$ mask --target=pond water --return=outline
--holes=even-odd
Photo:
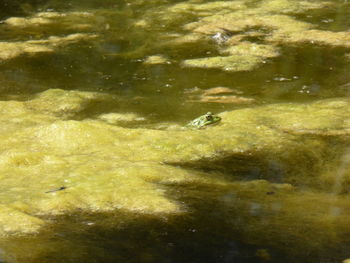
[[[1,139],[3,146],[0,150],[1,210],[0,252],[1,262],[243,262],[341,262],[350,257],[350,195],[348,95],[350,91],[350,1],[256,0],[217,1],[143,0],[52,0],[4,1],[0,2],[0,81]],[[222,124],[196,131],[184,130],[185,123],[207,112],[221,113]],[[66,188],[50,193],[44,192],[62,187]]]

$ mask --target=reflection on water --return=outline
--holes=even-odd
[[[349,103],[346,99],[350,88],[350,4],[346,1],[257,0],[225,1],[109,1],[6,0],[1,2],[0,47],[0,112],[2,149],[0,153],[1,205],[1,262],[253,262],[341,262],[349,257],[350,210],[349,201]],[[217,126],[197,131],[186,131],[183,124],[209,111],[222,114],[222,122]],[[54,194],[47,191],[60,187],[65,189]]]

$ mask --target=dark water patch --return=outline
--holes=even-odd
[[[234,104],[193,102],[188,92],[193,89],[205,90],[216,87],[227,87],[239,91],[241,96],[255,99],[257,104],[289,101],[302,102],[349,95],[350,81],[348,77],[349,65],[345,56],[346,49],[338,48],[321,48],[310,45],[282,48],[281,57],[270,61],[251,72],[240,72],[232,73],[216,70],[181,68],[177,63],[158,65],[144,65],[142,60],[130,60],[116,56],[105,56],[96,51],[91,43],[82,44],[64,48],[58,53],[38,55],[34,57],[22,56],[2,64],[2,81],[1,92],[3,97],[22,94],[24,98],[50,88],[56,88],[68,90],[94,91],[113,94],[120,97],[124,111],[134,112],[149,116],[155,121],[165,121],[186,122],[209,111],[218,112],[246,107],[244,104]],[[98,110],[99,113],[111,110],[111,106],[107,106]],[[119,103],[116,108],[122,108]],[[92,117],[97,112],[91,112]]]
[[[327,30],[336,32],[343,31],[348,31],[350,24],[349,20],[350,18],[350,6],[348,2],[340,0],[331,2],[337,2],[333,6],[315,10],[310,10],[306,13],[295,15],[293,16],[302,21],[317,25],[317,28],[321,30]]]
[[[176,216],[145,215],[122,212],[85,214],[81,213],[51,218],[52,224],[37,236],[7,239],[1,243],[8,263],[17,262],[49,262],[53,263],[74,262],[179,262],[222,263],[231,262],[254,263],[267,262],[323,262],[336,262],[347,257],[349,245],[345,242],[340,247],[326,239],[332,235],[329,229],[323,229],[323,225],[311,226],[307,216],[293,215],[293,211],[301,213],[295,206],[288,208],[283,195],[277,191],[273,194],[267,194],[269,187],[260,189],[247,185],[244,190],[225,186],[215,187],[203,184],[191,185],[174,184],[168,186],[167,195],[178,202],[186,204],[188,210],[184,214]],[[302,202],[296,204],[302,206]]]
[[[281,51],[282,55],[274,60],[274,63],[270,65],[268,77],[266,73],[266,78],[265,82],[262,86],[263,93],[266,93],[266,99],[278,101],[280,100],[300,102],[305,101],[311,101],[317,99],[337,97],[348,96],[348,91],[339,87],[350,81],[349,77],[346,73],[349,69],[350,65],[346,56],[348,49],[339,47],[321,47],[310,44],[306,45],[302,45],[282,47]]]
[[[143,10],[150,7],[150,5],[156,6],[159,5],[165,5],[173,3],[181,2],[183,0],[153,0],[152,2],[140,0],[132,1],[132,2],[125,0],[107,0],[103,1],[95,0],[83,0],[85,1],[77,0],[69,0],[65,1],[53,0],[47,0],[45,4],[41,5],[41,11],[47,10],[62,11],[68,10],[95,9],[110,9],[119,10],[126,9],[141,13],[144,12]]]
[[[90,215],[78,214],[55,219],[56,221],[48,230],[36,237],[14,239],[9,242],[21,248],[21,252],[17,250],[15,246],[6,248],[8,252],[7,257],[9,263],[14,262],[11,258],[27,262],[50,262],[54,263],[65,262],[160,262],[226,262],[230,259],[245,263],[250,257],[254,258],[254,246],[246,245],[227,234],[227,226],[223,225],[208,224],[202,221],[199,225],[195,214],[184,217],[174,217],[164,216],[163,220],[152,216],[132,214],[116,213],[114,214],[100,214]],[[118,227],[108,226],[108,221],[119,221],[127,217],[125,223]],[[103,225],[103,220],[107,225]]]
[[[158,121],[187,121],[208,111],[218,112],[246,107],[246,105],[238,104],[208,103],[192,102],[187,92],[193,89],[197,88],[203,91],[216,87],[226,87],[240,91],[242,96],[256,99],[256,103],[271,103],[285,101],[301,102],[349,95],[349,89],[347,85],[350,81],[348,76],[349,64],[345,55],[347,50],[343,48],[335,48],[317,47],[309,45],[282,48],[280,57],[269,61],[253,71],[231,73],[218,70],[197,69],[183,68],[176,63],[157,65],[145,65],[142,60],[137,59],[131,60],[116,56],[104,55],[96,51],[94,43],[82,43],[76,46],[62,48],[60,52],[29,57],[25,55],[2,64],[3,85],[1,90],[4,97],[21,93],[26,97],[49,88],[58,88],[62,89],[105,92],[120,96],[125,102],[124,106],[130,111],[142,113],[147,115],[158,116]],[[112,49],[119,48],[118,45],[108,45],[103,48]]]
[[[39,7],[40,6],[44,5],[48,0],[1,0],[0,3],[0,19],[5,19],[12,16],[24,16],[36,11]]]

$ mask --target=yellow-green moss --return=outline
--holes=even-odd
[[[52,225],[51,219],[61,220],[59,216],[80,213],[97,217],[101,214],[118,215],[116,219],[95,220],[93,224],[99,227],[122,227],[134,220],[135,216],[141,221],[151,217],[155,220],[172,219],[166,224],[179,226],[195,213],[204,215],[211,205],[220,216],[229,230],[239,234],[244,242],[280,248],[278,243],[286,238],[290,241],[289,254],[297,254],[304,245],[312,250],[320,251],[331,242],[337,244],[343,241],[342,234],[350,233],[348,212],[349,204],[347,159],[339,159],[348,143],[350,101],[346,99],[334,99],[305,104],[287,103],[256,107],[220,113],[222,120],[218,125],[199,130],[157,130],[124,128],[108,124],[99,118],[76,121],[67,119],[67,114],[51,114],[50,107],[57,109],[66,108],[75,113],[99,96],[93,93],[52,90],[37,95],[32,101],[38,107],[28,107],[31,101],[22,102],[4,101],[0,103],[1,121],[4,127],[11,126],[1,133],[0,172],[1,223],[0,236],[40,233]],[[266,224],[260,220],[262,214],[272,228],[266,229]],[[67,187],[61,191],[47,192],[61,187]],[[88,225],[75,231],[87,231]],[[18,250],[14,249],[15,253],[24,256]],[[10,123],[16,118],[16,126]],[[281,177],[284,183],[276,183]],[[48,93],[53,98],[49,103]],[[32,123],[27,123],[32,116]],[[34,254],[40,250],[33,249]]]
[[[3,60],[13,59],[14,58],[24,54],[33,55],[39,53],[47,53],[54,52],[57,48],[84,40],[88,40],[91,39],[96,38],[96,35],[92,34],[76,33],[78,34],[71,34],[63,37],[59,37],[53,36],[47,39],[37,40],[32,40],[17,42],[0,42],[0,59]]]
[[[259,58],[252,56],[248,57],[236,55],[237,56],[221,56],[191,59],[183,61],[182,65],[186,67],[212,68],[216,68],[221,69],[227,71],[248,71],[254,69],[258,64],[262,62]]]
[[[34,98],[26,102],[25,105],[29,110],[43,114],[57,116],[62,118],[66,118],[77,117],[80,115],[90,107],[91,107],[98,103],[105,102],[113,98],[113,96],[105,94],[94,92],[67,91],[59,89],[50,89],[46,91],[39,94]]]
[[[165,56],[159,55],[152,55],[154,56],[149,56],[144,59],[144,64],[152,65],[163,64],[169,64],[170,62]]]
[[[248,71],[253,69],[262,63],[265,63],[267,58],[270,58],[278,56],[278,49],[272,46],[266,45],[262,45],[254,44],[247,42],[243,42],[238,45],[224,48],[220,51],[224,54],[229,54],[229,56],[221,56],[191,59],[183,61],[182,65],[189,67],[214,68],[221,69],[227,71]]]
[[[46,114],[48,109],[69,109],[73,112],[80,111],[81,107],[97,96],[92,93],[78,93],[53,90],[44,92],[31,101],[25,102],[2,102],[12,107],[8,111],[2,110],[8,120],[17,119],[16,129],[1,135],[2,151],[0,155],[1,197],[4,207],[16,207],[16,213],[25,213],[29,216],[68,213],[80,209],[86,211],[108,211],[119,209],[137,213],[182,213],[186,211],[184,207],[165,195],[158,183],[200,183],[218,185],[227,184],[226,180],[220,177],[216,179],[201,175],[196,172],[173,167],[174,164],[195,168],[216,169],[220,171],[228,170],[239,178],[241,172],[248,171],[252,165],[260,166],[263,173],[271,159],[279,163],[286,172],[284,181],[297,185],[308,183],[311,187],[314,183],[314,174],[310,178],[305,170],[307,165],[301,164],[307,159],[317,164],[320,155],[327,151],[328,144],[314,139],[296,139],[295,136],[302,136],[306,133],[327,137],[329,130],[347,131],[350,104],[348,100],[330,100],[303,105],[291,104],[273,105],[222,113],[222,122],[218,125],[200,131],[186,130],[167,131],[140,129],[128,129],[110,125],[98,120],[74,121],[66,121],[66,112],[54,115],[28,125],[27,120],[32,113],[35,121],[41,113]],[[9,226],[3,229],[16,229],[16,221],[8,221]],[[68,188],[64,190],[50,193],[45,192],[63,186]],[[246,168],[238,163],[243,156],[246,160]],[[36,107],[28,108],[28,104],[35,102]],[[53,97],[51,101],[45,97],[49,94]],[[306,174],[302,177],[298,173],[303,171]],[[263,175],[269,180],[269,173]]]

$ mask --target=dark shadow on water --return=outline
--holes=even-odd
[[[198,213],[193,213],[189,216],[173,218],[168,216],[158,220],[156,217],[119,214],[122,218],[127,216],[129,221],[121,227],[109,228],[95,226],[87,227],[85,221],[93,221],[108,217],[114,217],[110,214],[90,215],[72,215],[68,217],[58,219],[62,224],[53,225],[52,229],[34,238],[11,240],[12,244],[22,247],[22,252],[29,251],[33,253],[13,256],[23,261],[17,262],[49,262],[54,263],[79,262],[94,263],[100,262],[111,263],[124,262],[128,263],[136,262],[233,262],[256,262],[247,260],[251,255],[251,250],[255,251],[253,246],[245,245],[238,241],[235,236],[228,234],[226,227],[221,223],[214,224],[203,218],[213,219],[212,216],[201,217],[201,222],[197,220]],[[116,221],[119,221],[118,214],[114,214]]]
[[[63,217],[51,218],[53,224],[39,235],[31,238],[8,239],[2,246],[7,253],[5,258],[11,258],[7,262],[73,263],[81,262],[90,263],[136,263],[140,262],[193,263],[261,263],[265,262],[278,263],[286,262],[290,263],[303,262],[307,263],[326,262],[338,262],[346,256],[349,244],[343,244],[342,253],[338,255],[339,249],[330,244],[322,244],[317,247],[303,247],[303,240],[297,240],[292,236],[285,236],[285,233],[278,233],[274,236],[269,236],[270,228],[274,228],[269,223],[270,216],[257,204],[248,199],[244,200],[222,188],[211,188],[205,185],[174,185],[168,187],[168,195],[177,201],[186,204],[188,212],[182,215],[174,216],[166,216],[140,215],[122,212],[94,214],[78,213]],[[259,238],[253,239],[249,237],[249,233],[254,225],[250,224],[265,225],[262,229],[257,228],[260,234]],[[286,226],[289,234],[294,226]],[[203,200],[203,191],[208,193]],[[317,240],[317,232],[313,237]],[[264,235],[263,228],[267,230]]]

